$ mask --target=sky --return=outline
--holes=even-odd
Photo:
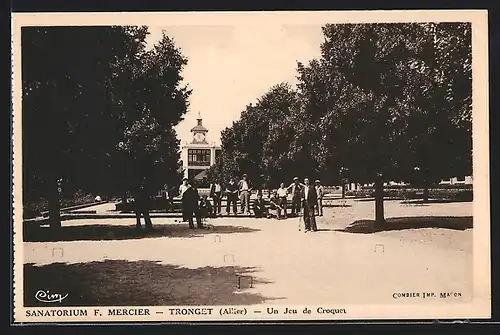
[[[195,125],[199,113],[203,120],[203,125],[209,129],[206,140],[220,144],[220,132],[237,120],[247,105],[254,102],[274,85],[284,82],[296,85],[296,61],[306,63],[320,56],[320,45],[323,40],[321,25],[277,25],[273,26],[266,25],[264,29],[254,25],[199,26],[201,25],[149,27],[150,34],[147,41],[149,48],[160,39],[163,31],[174,40],[175,44],[188,59],[188,63],[183,71],[184,82],[193,90],[190,99],[190,108],[184,119],[176,128],[179,138],[183,141],[190,141],[192,137],[190,130]]]

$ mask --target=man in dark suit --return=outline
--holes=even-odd
[[[153,230],[151,217],[150,216],[149,211],[151,204],[150,194],[147,187],[146,181],[143,179],[136,187],[134,190],[134,203],[136,218],[136,228],[140,230],[142,226],[141,223],[141,214],[144,218],[145,224],[145,228],[148,230]]]
[[[218,179],[216,179],[211,185],[210,192],[210,196],[213,200],[214,204],[213,205],[213,214],[216,215],[220,215],[221,213],[221,208],[222,190],[222,186]]]
[[[257,198],[253,203],[253,210],[256,218],[263,218],[267,217],[267,208],[265,200],[263,198],[261,193],[260,192],[257,194]]]
[[[311,231],[317,231],[317,227],[315,217],[315,207],[317,203],[317,195],[315,187],[309,183],[309,179],[305,177],[304,181],[304,185],[301,190],[301,196],[303,211],[303,216],[305,228],[305,232]]]
[[[201,215],[199,207],[199,201],[200,199],[198,191],[193,182],[187,184],[187,189],[182,193],[183,211],[183,215],[184,219],[188,221],[190,229],[194,229],[193,215],[196,217],[197,227],[201,229],[203,228],[203,224],[201,219]]]
[[[215,214],[213,212],[212,206],[209,200],[208,199],[207,195],[203,195],[200,200],[199,205],[199,210],[201,218],[210,218],[215,217]]]
[[[226,211],[228,216],[230,213],[231,205],[232,203],[233,212],[235,216],[237,214],[237,210],[238,188],[238,184],[236,183],[234,178],[231,178],[228,183],[226,187],[226,195],[227,199],[226,204]]]

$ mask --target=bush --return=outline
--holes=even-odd
[[[468,202],[473,201],[473,194],[472,190],[467,190],[465,191],[461,191],[456,194],[455,195],[453,199],[453,200],[457,201]]]
[[[179,211],[181,207],[180,202],[173,202],[169,200],[160,197],[156,197],[158,198],[150,199],[148,209],[152,211],[163,211],[172,212]],[[126,203],[121,202],[116,204],[115,207],[116,210],[122,212],[135,212],[135,201],[131,201]]]
[[[81,191],[77,191],[74,195],[68,196],[61,195],[60,204],[61,209],[63,208],[80,205],[92,203],[95,201],[95,196],[90,194],[85,193]],[[48,210],[48,201],[44,198],[39,198],[39,199],[23,204],[23,218],[33,218],[41,215],[41,213]],[[104,201],[105,199],[103,196],[102,198]]]

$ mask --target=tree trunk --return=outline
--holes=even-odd
[[[429,198],[429,189],[428,185],[424,185],[423,192],[423,202],[428,202]]]
[[[376,224],[383,224],[385,223],[384,212],[384,206],[383,181],[381,176],[377,176],[377,178],[375,182],[375,218]]]
[[[57,180],[53,179],[50,183],[48,193],[48,201],[49,213],[50,229],[57,229],[61,228],[60,202],[59,195]]]
[[[146,207],[143,212],[145,223],[146,230],[147,229],[151,229],[153,228],[152,223],[152,221],[149,213],[149,209]]]
[[[134,213],[135,211],[136,223],[136,228],[140,229],[141,227],[141,214],[140,210],[136,207]],[[134,204],[135,206],[137,205],[135,204]]]
[[[424,169],[422,178],[423,194],[422,198],[424,203],[428,202],[429,198],[429,189],[430,183],[428,182],[429,180],[429,172],[427,168],[425,169]]]
[[[341,190],[341,195],[342,199],[345,199],[346,187],[345,183],[343,182],[342,181]]]
[[[48,189],[47,189],[49,213],[50,228],[54,230],[61,229],[60,200],[59,186],[58,177],[59,179],[58,170],[54,167],[58,167],[61,151],[59,137],[61,129],[59,127],[61,120],[58,115],[59,109],[57,93],[55,84],[53,84],[48,93],[50,98],[49,108],[52,109],[47,121],[51,126],[48,128],[56,131],[48,134],[48,144],[46,162],[50,165],[46,166],[48,169]]]

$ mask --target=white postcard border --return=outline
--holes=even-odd
[[[488,47],[487,10],[414,10],[406,11],[267,12],[244,12],[136,13],[13,13],[12,24],[13,78],[13,147],[14,271],[14,322],[90,322],[195,321],[310,320],[345,320],[364,319],[368,320],[389,319],[477,319],[491,317],[490,219],[489,170],[488,67]],[[408,305],[338,305],[326,302],[324,306],[277,306],[271,305],[253,306],[199,306],[205,308],[213,307],[214,315],[169,315],[169,308],[193,308],[193,306],[131,307],[116,306],[84,307],[80,308],[58,307],[60,311],[87,310],[87,316],[57,316],[26,317],[26,311],[32,309],[23,307],[23,283],[22,166],[21,60],[21,47],[20,34],[22,26],[56,26],[101,25],[144,25],[155,26],[178,25],[243,25],[251,23],[255,25],[257,20],[261,29],[267,24],[307,24],[311,22],[346,23],[390,22],[472,22],[473,72],[473,191],[474,195],[473,212],[474,219],[473,240],[474,297],[471,303],[464,304]],[[127,316],[106,315],[112,308],[149,308],[151,315]],[[264,312],[267,307],[282,310],[286,308],[297,308],[300,314],[287,318],[282,314],[268,314]],[[248,310],[247,315],[220,315],[219,308],[232,308]],[[318,307],[344,309],[346,313],[339,313],[334,315],[317,313]],[[263,310],[259,315],[250,312],[257,309]],[[301,313],[306,308],[311,309],[311,314]],[[54,310],[48,307],[36,310]],[[100,315],[94,310],[100,310]]]

